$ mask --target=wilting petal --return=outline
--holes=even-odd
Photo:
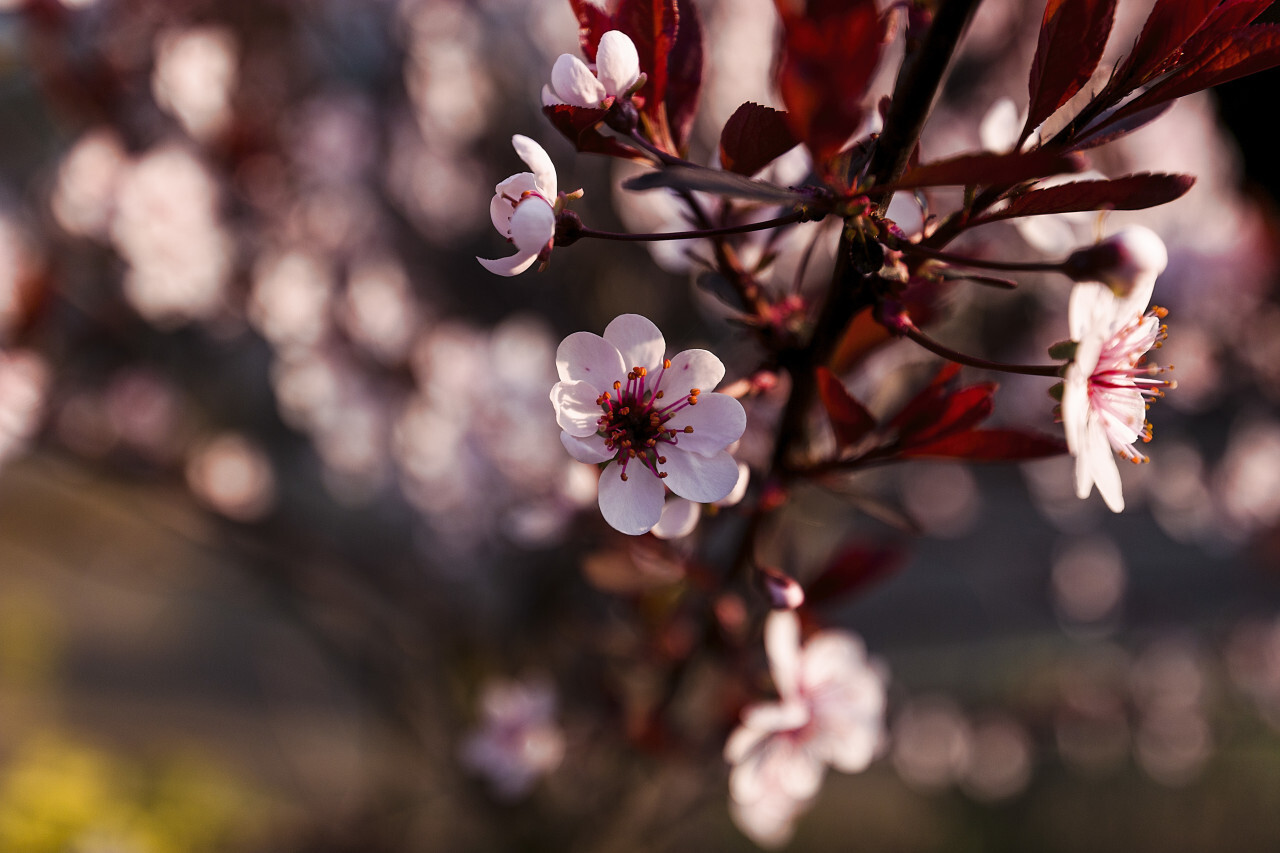
[[[560,437],[563,445],[572,457],[578,461],[590,464],[598,464],[612,459],[616,453],[606,448],[603,436],[593,435],[582,437],[574,437],[565,432],[561,432]]]
[[[717,454],[742,436],[746,425],[746,416],[742,404],[736,399],[725,394],[711,393],[699,395],[697,404],[687,406],[676,413],[669,423],[670,428],[680,430],[687,426],[693,426],[693,433],[682,433],[677,436],[677,447],[706,456]],[[726,497],[722,495],[717,500]],[[735,486],[737,481],[735,472]]]
[[[478,262],[492,273],[504,276],[513,276],[523,272],[533,265],[538,256],[538,252],[519,252],[506,258],[496,259],[485,259],[477,257]]]
[[[591,383],[583,381],[562,381],[554,385],[550,393],[550,399],[556,411],[557,424],[568,434],[577,437],[593,436],[597,431],[602,408],[596,403],[600,393]]]
[[[681,394],[687,393],[690,389],[697,388],[704,392],[713,390],[724,377],[725,369],[720,359],[706,350],[695,349],[683,351],[671,359],[671,367],[665,370],[663,377],[663,387],[668,389],[668,396],[673,392]]]
[[[613,383],[623,378],[627,371],[623,364],[623,360],[616,347],[600,336],[587,332],[576,332],[565,338],[558,347],[556,355],[557,370],[562,381],[581,380],[590,384],[600,393],[612,390]]]
[[[679,496],[701,503],[707,503],[722,499],[730,493],[736,484],[738,477],[737,465],[732,456],[725,451],[709,456],[683,450],[678,446],[667,449],[665,454],[668,462],[660,468],[667,473],[666,484]]]
[[[644,367],[653,375],[660,369],[665,353],[665,341],[661,332],[650,320],[638,314],[625,314],[617,317],[609,323],[604,332],[604,338],[616,347],[621,354],[627,371],[637,366]]]
[[[665,489],[661,480],[639,465],[629,465],[628,480],[621,480],[621,465],[610,465],[602,472],[599,483],[599,504],[602,515],[609,524],[617,530],[627,535],[640,535],[654,527],[660,519],[664,501]]]
[[[569,54],[562,54],[554,63],[551,74],[551,85],[557,95],[567,104],[582,107],[599,107],[606,94],[605,87],[581,60]]]
[[[543,147],[531,138],[518,134],[513,136],[513,146],[520,157],[530,168],[539,191],[550,202],[555,202],[558,190],[556,171],[553,162]]]
[[[689,535],[696,528],[702,510],[699,504],[680,498],[674,498],[665,502],[659,522],[652,530],[653,535],[661,539],[676,539]]]
[[[624,94],[638,79],[640,72],[639,58],[636,47],[630,38],[620,31],[612,30],[602,35],[599,42],[596,56],[598,77],[607,95],[615,96]]]
[[[521,252],[529,252],[540,253],[551,242],[555,232],[555,214],[551,207],[539,197],[528,197],[517,206],[511,218],[510,224],[512,241]]]

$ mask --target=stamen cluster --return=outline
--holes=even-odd
[[[678,430],[667,426],[674,414],[687,406],[696,405],[701,389],[693,388],[683,397],[667,406],[658,406],[666,394],[659,386],[672,361],[665,359],[656,380],[647,388],[648,369],[642,366],[635,367],[628,373],[626,386],[620,381],[613,382],[613,392],[603,392],[597,400],[604,413],[597,421],[607,449],[616,452],[616,460],[622,468],[621,479],[627,480],[626,466],[633,460],[664,480],[668,475],[657,467],[668,462],[657,445],[677,445],[679,433],[692,434],[695,428],[689,424]]]

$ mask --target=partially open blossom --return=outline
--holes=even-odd
[[[616,317],[601,336],[582,331],[568,336],[556,351],[560,380],[550,392],[564,446],[576,460],[594,464],[609,462],[599,481],[599,505],[606,522],[623,533],[638,535],[651,530],[661,518],[667,486],[677,496],[702,504],[721,500],[733,491],[739,480],[739,467],[726,447],[742,435],[747,421],[741,402],[724,394],[709,393],[722,379],[726,369],[717,357],[706,350],[687,350],[670,359],[664,358],[666,343],[655,324],[639,315],[629,314]]]
[[[1118,513],[1124,509],[1120,477],[1114,454],[1137,463],[1147,458],[1134,447],[1137,440],[1149,441],[1152,433],[1145,417],[1148,398],[1161,396],[1171,382],[1158,377],[1165,369],[1142,363],[1147,351],[1159,346],[1167,334],[1160,321],[1168,313],[1157,307],[1147,308],[1162,263],[1153,263],[1163,255],[1163,244],[1153,245],[1143,235],[1135,253],[1133,245],[1117,241],[1119,263],[1114,276],[1098,275],[1104,282],[1081,282],[1071,292],[1068,318],[1072,340],[1076,342],[1074,360],[1066,369],[1061,409],[1066,441],[1075,461],[1077,496],[1087,498],[1095,484],[1109,508]]]
[[[594,71],[578,58],[570,54],[562,54],[553,65],[550,86],[544,85],[542,92],[542,103],[548,106],[558,104],[589,108],[608,107],[606,101],[624,94],[636,83],[640,75],[639,59],[636,47],[630,38],[620,31],[612,30],[603,34],[599,40]]]
[[[882,739],[886,686],[884,673],[868,661],[861,639],[845,631],[823,631],[801,646],[799,620],[794,611],[773,611],[765,625],[765,641],[771,672],[780,701],[753,704],[745,710],[741,725],[728,737],[724,756],[731,765],[730,788],[734,819],[742,830],[763,846],[778,846],[790,839],[793,819],[816,797],[828,764],[844,772],[859,772],[868,766]]]
[[[1147,227],[1133,225],[1123,229],[1095,245],[1078,250],[1070,255],[1064,265],[1065,271],[1077,281],[1100,282],[1110,287],[1117,296],[1125,300],[1122,310],[1127,313],[1132,307],[1140,311],[1147,306],[1156,279],[1166,268],[1168,261],[1167,249],[1158,235]]]
[[[532,171],[513,175],[497,185],[490,206],[491,217],[494,227],[516,246],[516,253],[506,258],[492,260],[476,258],[491,273],[507,276],[516,275],[528,269],[542,253],[550,248],[555,234],[558,188],[555,167],[546,151],[535,141],[522,135],[515,135],[512,140],[515,150]]]

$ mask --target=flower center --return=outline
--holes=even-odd
[[[667,473],[658,468],[668,460],[662,454],[666,447],[677,445],[680,433],[689,434],[695,430],[691,425],[673,429],[668,422],[685,407],[697,404],[700,389],[693,388],[670,403],[661,387],[667,369],[671,366],[670,360],[664,360],[662,369],[652,381],[645,367],[634,367],[627,375],[627,382],[614,381],[612,393],[604,392],[596,399],[604,414],[597,420],[599,434],[604,437],[606,446],[621,467],[620,478],[627,481],[629,465],[638,464],[659,478],[667,478]]]
[[[1174,369],[1172,365],[1160,366],[1141,363],[1148,350],[1160,348],[1168,337],[1167,325],[1147,321],[1164,319],[1168,313],[1164,308],[1153,306],[1147,313],[1138,317],[1114,336],[1104,347],[1094,372],[1089,378],[1088,390],[1090,406],[1100,413],[1112,447],[1124,458],[1135,463],[1148,461],[1148,457],[1134,449],[1131,437],[1135,431],[1144,443],[1152,440],[1152,426],[1144,417],[1140,423],[1130,414],[1132,408],[1124,404],[1135,396],[1143,401],[1143,410],[1149,409],[1151,400],[1163,397],[1166,389],[1176,388],[1176,381],[1159,377]],[[1133,431],[1125,435],[1125,429]]]

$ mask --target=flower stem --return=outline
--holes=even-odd
[[[579,233],[579,237],[632,242],[651,242],[714,237],[759,231],[803,221],[807,214],[803,211],[795,211],[787,215],[763,221],[731,226],[714,227],[674,232],[641,233],[637,234],[602,231],[583,227]]]
[[[907,337],[934,353],[954,362],[983,369],[1009,373],[1057,378],[1061,377],[1061,365],[1021,365],[996,362],[965,354],[950,348],[928,336],[908,320],[897,327]]]

